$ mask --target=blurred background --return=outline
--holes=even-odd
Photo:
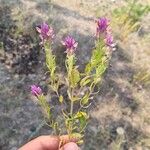
[[[65,58],[64,49],[61,44],[61,39],[68,34],[73,36],[79,43],[78,48],[76,52],[78,60],[77,62],[81,70],[91,57],[91,51],[94,46],[94,35],[96,30],[95,19],[104,16],[110,18],[114,39],[116,43],[116,49],[113,53],[109,67],[104,76],[103,83],[99,85],[100,91],[93,101],[92,105],[89,109],[90,113],[90,119],[85,133],[84,144],[80,147],[84,150],[150,150],[150,0],[58,0],[0,0],[0,150],[15,150],[22,145],[37,136],[47,134],[51,134],[51,129],[44,124],[42,114],[40,108],[32,99],[30,92],[30,85],[35,84],[39,84],[47,93],[46,80],[47,80],[45,62],[44,52],[39,45],[39,38],[37,33],[34,28],[39,25],[44,21],[50,24],[54,29],[56,36],[53,45],[54,52],[57,57],[57,62],[64,72],[64,60]],[[58,107],[57,100],[54,105]]]

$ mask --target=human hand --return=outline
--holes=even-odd
[[[29,142],[20,148],[18,149],[21,150],[79,150],[79,148],[75,142],[77,142],[77,141],[73,139],[68,139],[70,138],[66,135],[63,135],[65,136],[61,136],[59,139],[59,137],[49,136],[41,136]],[[61,140],[61,139],[65,139],[63,140],[65,141],[63,145],[63,142]],[[62,144],[60,143],[62,142]]]

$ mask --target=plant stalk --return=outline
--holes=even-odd
[[[72,99],[71,101],[71,105],[70,110],[70,114],[72,117],[73,111],[73,107],[74,103]]]

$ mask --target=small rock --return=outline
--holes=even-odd
[[[118,127],[116,130],[119,135],[124,135],[124,131],[125,132],[123,128],[122,127]]]

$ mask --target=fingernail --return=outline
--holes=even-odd
[[[63,150],[79,150],[79,148],[76,143],[71,142],[66,144],[65,144],[63,148]]]

